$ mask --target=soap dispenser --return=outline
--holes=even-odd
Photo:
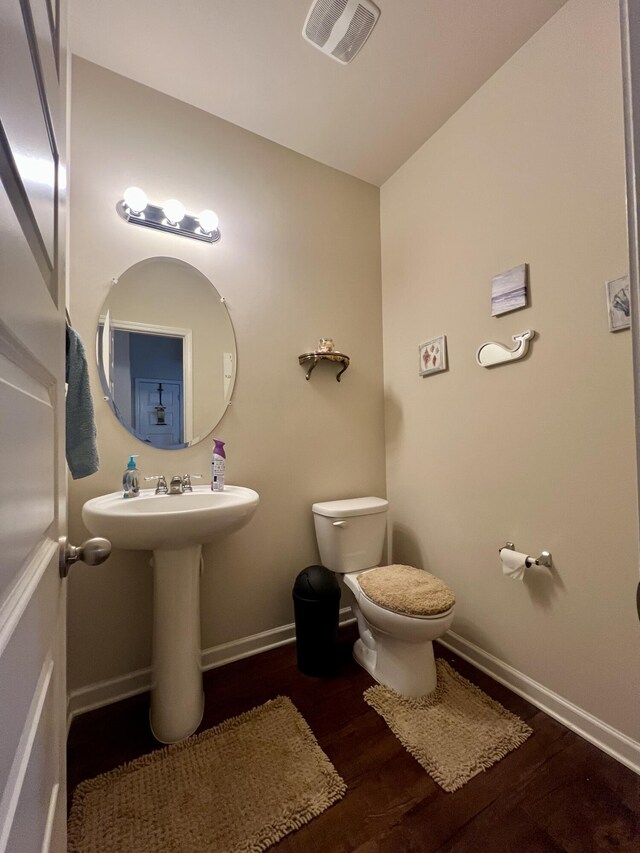
[[[123,475],[122,481],[123,485],[123,498],[131,498],[139,496],[140,491],[139,484],[139,473],[136,466],[135,457],[139,454],[132,454]]]

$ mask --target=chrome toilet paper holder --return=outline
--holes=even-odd
[[[543,566],[548,568],[552,568],[552,556],[550,552],[543,550],[538,558],[527,556],[526,561],[526,566],[529,567],[533,565],[539,566]],[[515,550],[514,543],[507,541],[499,550],[499,552],[504,549]]]

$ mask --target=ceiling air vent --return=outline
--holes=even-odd
[[[343,64],[347,64],[354,58],[369,36],[379,17],[380,11],[371,0],[315,0],[308,13],[302,32],[304,38],[323,52]]]

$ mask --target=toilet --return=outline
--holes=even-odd
[[[312,507],[321,564],[341,576],[345,584],[353,593],[356,602],[352,605],[360,633],[353,650],[354,659],[378,682],[408,697],[422,696],[433,691],[437,683],[435,662],[432,642],[448,630],[453,620],[455,597],[445,583],[429,573],[410,566],[380,566],[385,537],[388,501],[374,496],[316,503]]]

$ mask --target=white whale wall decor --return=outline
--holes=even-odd
[[[481,345],[477,351],[476,356],[476,360],[479,365],[483,367],[491,367],[500,364],[518,360],[524,357],[528,350],[530,340],[532,340],[535,334],[535,330],[527,330],[511,337],[516,344],[516,346],[513,350],[500,343],[494,342],[488,342]]]

